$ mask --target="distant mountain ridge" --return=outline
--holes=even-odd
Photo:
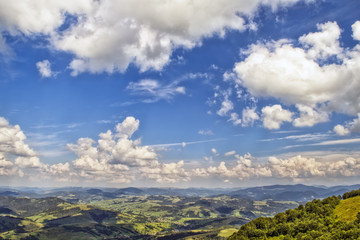
[[[346,192],[360,188],[360,184],[354,185],[342,185],[329,187],[323,186],[311,186],[300,184],[294,185],[274,185],[244,188],[218,188],[214,189],[210,188],[157,188],[153,187],[149,188],[139,188],[135,187],[119,188],[91,188],[73,187],[51,188],[24,188],[0,187],[0,196],[5,196],[28,197],[34,198],[51,197],[58,197],[73,202],[83,201],[87,202],[95,200],[101,200],[112,199],[124,196],[145,196],[160,195],[173,196],[196,197],[233,196],[231,197],[247,198],[258,201],[269,199],[274,200],[303,202],[318,198],[323,198],[334,195],[341,195]]]

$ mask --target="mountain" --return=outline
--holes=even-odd
[[[329,187],[321,186],[310,186],[299,184],[295,185],[275,185],[259,187],[248,188],[235,191],[226,194],[231,196],[246,197],[255,200],[262,200],[269,199],[276,200],[289,201],[306,202],[316,198],[323,198],[334,195],[341,195],[351,190],[358,189],[360,185],[340,186]]]
[[[343,196],[334,196],[319,200],[316,199],[303,205],[299,205],[297,208],[288,210],[282,213],[278,213],[273,217],[261,217],[241,226],[239,230],[229,237],[229,240],[276,239],[360,239],[360,190],[355,190],[348,193],[344,193]]]

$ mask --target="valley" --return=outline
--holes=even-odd
[[[356,189],[357,185],[328,188],[324,188],[301,185],[276,185],[271,186],[242,189],[146,189],[131,188],[117,189],[71,188],[53,189],[11,189],[3,188],[0,194],[0,237],[7,239],[193,239],[225,239],[238,229],[242,225],[259,217],[270,217],[286,210],[295,208],[303,202],[314,198],[321,194],[346,191],[350,189]]]

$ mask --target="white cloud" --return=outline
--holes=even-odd
[[[232,151],[227,152],[223,155],[226,157],[232,156],[236,154],[236,151],[232,150]]]
[[[16,171],[15,167],[14,169],[14,164],[9,160],[8,160],[4,154],[0,152],[0,176],[2,176],[15,175]]]
[[[211,152],[213,155],[217,155],[217,151],[214,147],[213,149],[212,147]]]
[[[155,167],[144,167],[140,168],[140,172],[141,172],[143,176],[149,179],[153,179],[160,183],[173,183],[190,180],[190,174],[183,168],[184,166],[184,161],[180,161],[176,163],[162,163]]]
[[[306,34],[300,37],[299,40],[308,50],[307,55],[314,59],[325,59],[332,55],[342,54],[342,50],[340,46],[339,41],[341,31],[339,27],[336,22],[328,22],[326,23],[317,25],[319,32]]]
[[[312,126],[318,123],[328,121],[329,117],[332,112],[354,115],[360,114],[360,98],[358,93],[360,89],[360,82],[357,77],[360,73],[360,45],[356,45],[353,49],[343,49],[339,41],[341,31],[336,22],[329,22],[322,24],[318,24],[318,32],[306,34],[299,38],[300,46],[287,39],[281,39],[275,42],[258,43],[252,45],[244,52],[247,56],[244,60],[235,64],[234,72],[238,75],[235,84],[242,86],[252,95],[256,97],[272,97],[287,105],[296,105],[301,115],[292,122],[297,127]],[[354,39],[356,37],[359,23],[353,24]]]
[[[184,94],[186,94],[186,90],[184,86],[178,86],[179,82],[175,81],[167,85],[162,85],[164,84],[159,83],[159,81],[151,79],[143,79],[138,82],[130,82],[127,88],[130,92],[134,95],[140,96],[145,98],[144,102],[154,102],[158,101],[162,99],[168,100],[172,99],[175,95]]]
[[[225,98],[222,103],[221,106],[221,107],[217,112],[218,115],[221,116],[225,116],[227,115],[229,111],[233,110],[234,107],[232,101],[228,99],[228,96],[225,96]]]
[[[200,129],[198,132],[198,134],[206,136],[214,135],[214,134],[211,130],[207,129]]]
[[[235,125],[236,126],[241,124],[242,122],[242,121],[237,113],[234,112],[230,114],[230,117],[228,121],[232,122],[234,126]]]
[[[296,105],[296,106],[300,113],[300,117],[295,119],[294,118],[293,124],[294,126],[299,127],[309,127],[313,126],[318,123],[329,121],[329,114],[325,111],[317,111],[313,108],[305,105],[299,104]]]
[[[53,76],[54,74],[51,69],[51,65],[49,61],[47,60],[42,60],[44,61],[37,62],[36,65],[40,74],[42,75],[40,76],[47,78]]]
[[[30,2],[24,1],[0,2],[0,13],[1,31],[7,31],[14,35],[20,32],[26,35],[43,34],[49,35],[52,46],[56,49],[73,53],[75,57],[69,65],[73,75],[87,71],[93,73],[104,72],[124,71],[130,63],[134,63],[143,71],[150,69],[160,70],[171,61],[172,52],[178,48],[192,48],[201,44],[202,39],[215,35],[224,36],[227,30],[243,31],[248,28],[256,30],[256,23],[252,22],[251,18],[256,12],[260,4],[270,6],[274,11],[279,7],[292,5],[301,0],[284,0],[280,1],[258,0],[246,0],[242,1],[230,0],[215,0],[210,4],[201,0],[193,1],[170,1],[165,3],[161,0],[151,1],[142,0],[124,1],[103,1],[87,0],[71,1],[67,0],[61,1],[49,1],[35,0]],[[69,28],[59,31],[59,27],[63,25],[68,14],[77,17],[77,21],[72,22]],[[250,19],[249,24],[245,19]]]
[[[256,112],[256,107],[252,108],[246,107],[242,112],[242,126],[245,127],[249,126],[253,126],[253,125],[255,121],[260,119],[260,118]]]
[[[291,122],[293,113],[287,110],[282,108],[281,105],[276,104],[276,105],[271,106],[267,106],[262,109],[262,114],[263,126],[268,129],[279,129],[282,123],[285,122]]]
[[[126,118],[123,122],[116,125],[116,127],[117,135],[121,138],[125,137],[130,138],[133,134],[133,133],[137,131],[139,127],[139,120],[138,120],[133,117],[126,117]],[[106,135],[101,135],[104,136]]]
[[[360,41],[360,21],[356,21],[352,26],[353,35],[353,39],[358,40]]]
[[[35,151],[32,149],[25,143],[26,137],[19,125],[12,126],[9,123],[5,118],[1,117],[0,118],[0,152],[17,156],[33,157],[37,155]]]
[[[70,1],[72,0],[56,1],[46,1],[36,0],[31,2],[25,1],[11,1],[7,2],[3,1],[0,2],[0,14],[1,30],[9,31],[12,34],[16,34],[19,32],[29,35],[35,33],[41,33],[48,34],[52,32],[63,24],[65,19],[65,13],[78,14],[90,13],[90,11],[93,7],[92,1],[88,0]]]
[[[15,163],[18,167],[23,168],[39,168],[43,167],[43,165],[40,161],[38,157],[18,157],[15,159]]]
[[[341,136],[348,135],[352,132],[356,132],[356,133],[360,132],[360,113],[358,113],[356,118],[352,121],[347,123],[346,124],[345,128],[344,126],[339,124],[334,127],[334,129],[333,129],[336,134]]]
[[[335,126],[333,130],[337,135],[341,136],[345,136],[350,134],[350,130],[339,124]]]

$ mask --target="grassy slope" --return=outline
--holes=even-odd
[[[360,196],[356,196],[358,197],[349,198],[341,201],[334,211],[335,215],[337,216],[339,220],[343,221],[348,222],[354,221],[356,219],[357,215],[360,211]]]

